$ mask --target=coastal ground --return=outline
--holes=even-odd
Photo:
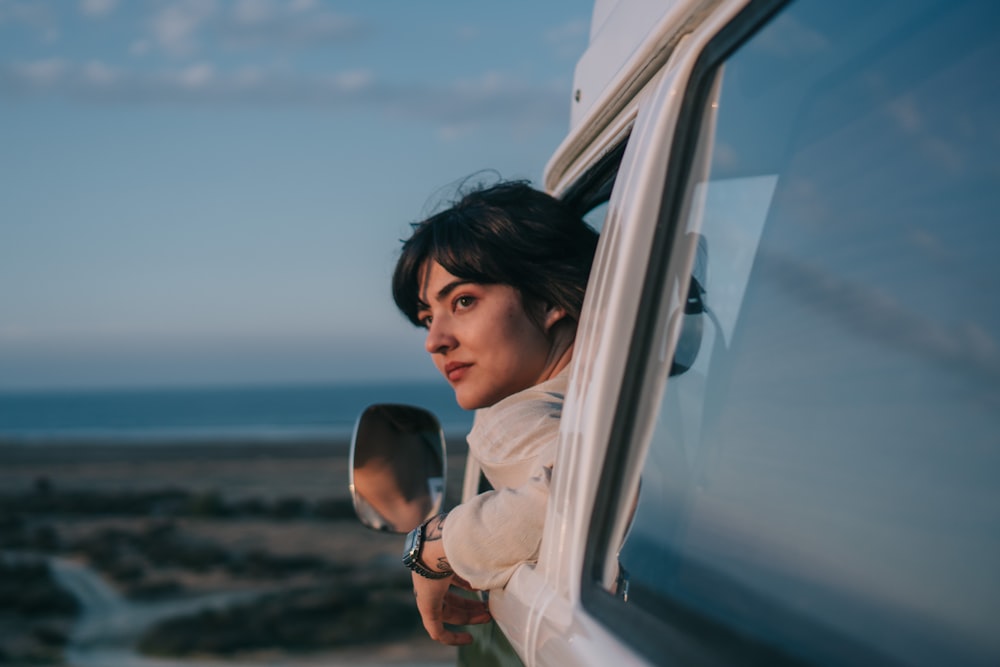
[[[424,637],[408,600],[407,573],[398,565],[401,537],[368,531],[349,515],[347,442],[314,440],[302,442],[118,443],[97,442],[35,443],[0,442],[1,549],[8,554],[40,553],[96,575],[132,610],[164,609],[195,598],[241,594],[266,595],[232,616],[243,624],[266,623],[268,628],[287,622],[293,629],[289,646],[252,645],[240,650],[238,638],[216,652],[174,640],[185,625],[164,628],[148,645],[178,652],[169,664],[340,665],[453,665],[455,652]],[[463,438],[449,437],[449,498],[458,498],[465,455]],[[136,652],[140,636],[119,638],[120,664],[144,664]],[[19,644],[11,633],[24,633],[24,627],[0,622],[0,649]],[[88,653],[77,646],[68,663],[85,664]],[[224,614],[218,620],[220,636],[227,633]],[[267,620],[252,617],[268,608]],[[203,629],[208,621],[192,617]],[[335,625],[352,628],[337,634]],[[72,623],[67,630],[72,646]]]

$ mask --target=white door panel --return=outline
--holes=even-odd
[[[745,4],[737,1],[678,44],[672,60],[653,78],[640,97],[637,116],[616,180],[578,333],[575,363],[561,423],[560,457],[556,465],[538,566],[522,566],[503,591],[491,598],[494,615],[528,666],[641,664],[645,662],[587,613],[580,602],[582,570],[595,493],[600,477],[634,323],[641,305],[639,299],[667,175],[666,171],[682,93],[701,47]],[[622,533],[627,517],[620,517]],[[638,471],[630,477],[637,483]]]

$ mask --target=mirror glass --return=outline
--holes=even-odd
[[[357,422],[351,446],[350,487],[356,513],[363,524],[373,529],[387,532],[406,533],[441,511],[444,499],[445,481],[445,439],[437,418],[427,410],[407,405],[377,404],[364,409]]]

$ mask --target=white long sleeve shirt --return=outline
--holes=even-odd
[[[475,588],[483,590],[502,588],[520,564],[537,560],[549,493],[551,474],[557,453],[559,422],[568,380],[568,370],[564,370],[556,377],[510,396],[490,407],[477,411],[472,429],[467,438],[471,456],[475,457],[494,490],[483,493],[454,508],[448,515],[443,536],[445,552],[452,568]]]

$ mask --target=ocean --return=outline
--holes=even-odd
[[[185,440],[209,442],[301,440],[349,436],[359,413],[372,403],[407,403],[428,409],[436,414],[446,432],[468,431],[473,415],[457,406],[452,389],[444,381],[349,384],[233,387],[0,392],[0,442],[36,443],[77,441],[156,442]]]

